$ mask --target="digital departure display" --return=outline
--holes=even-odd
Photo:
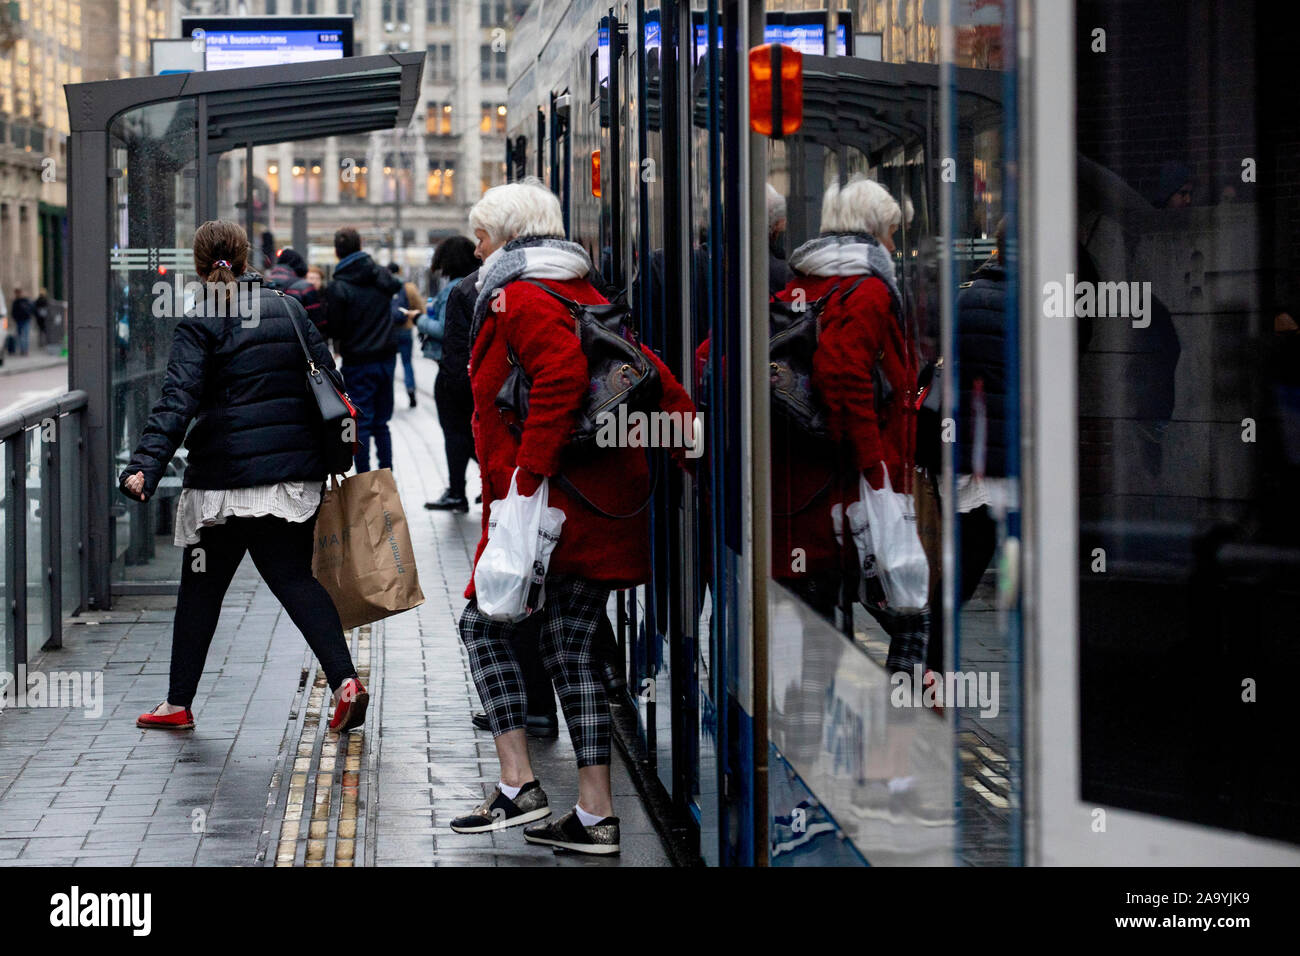
[[[339,59],[352,55],[352,21],[350,17],[270,17],[266,18],[212,17],[208,18],[186,18],[183,22],[183,33],[203,46],[206,70],[215,70],[271,66],[314,61]]]

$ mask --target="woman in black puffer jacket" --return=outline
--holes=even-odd
[[[185,548],[175,617],[168,699],[136,721],[139,726],[186,730],[195,726],[191,706],[227,588],[246,551],[251,553],[256,567],[319,658],[336,697],[331,729],[346,731],[363,722],[369,697],[358,679],[335,606],[312,572],[313,530],[326,475],[321,415],[306,382],[307,363],[294,324],[304,335],[316,366],[324,368],[341,391],[343,384],[324,341],[297,300],[263,287],[260,275],[246,270],[250,247],[242,227],[227,221],[210,221],[195,232],[194,262],[207,294],[176,327],[162,392],[119,485],[133,499],[147,502],[184,437],[189,456],[176,515],[174,544]]]

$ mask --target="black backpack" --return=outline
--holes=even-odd
[[[820,438],[827,437],[827,414],[814,394],[812,385],[813,355],[817,347],[822,315],[828,303],[839,289],[838,284],[819,299],[796,310],[791,303],[773,298],[770,303],[769,365],[773,411],[795,429]],[[858,278],[841,296],[841,301],[848,297],[867,277]]]
[[[642,351],[626,321],[630,311],[626,305],[618,303],[582,304],[566,298],[540,282],[525,279],[565,305],[574,321],[574,327],[587,360],[590,383],[571,441],[580,446],[594,446],[602,415],[616,412],[620,405],[627,405],[630,411],[650,411],[657,408],[662,394],[662,384],[657,370]],[[507,344],[507,357],[512,369],[495,399],[495,405],[513,436],[520,438],[528,412],[528,398],[532,383],[513,350]]]

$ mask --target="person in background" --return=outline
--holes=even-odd
[[[440,498],[425,504],[427,510],[468,511],[465,474],[469,460],[475,457],[472,423],[473,405],[468,368],[469,356],[469,330],[476,290],[477,266],[473,241],[461,236],[453,236],[443,241],[436,250],[430,267],[431,277],[448,280],[433,301],[429,315],[420,319],[420,330],[426,337],[424,347],[426,357],[435,352],[440,365],[434,385],[434,398],[443,435],[448,466],[449,486]]]
[[[46,289],[42,288],[34,304],[33,310],[38,332],[38,347],[43,347],[48,344],[50,338],[49,321],[51,315],[50,302]]]
[[[394,295],[394,305],[395,339],[403,370],[403,376],[410,408],[416,408],[417,402],[414,373],[412,361],[415,319],[424,313],[422,298],[414,283],[406,282],[402,284],[402,290]],[[392,262],[388,266],[388,270],[400,280],[401,268],[399,264]]]
[[[440,362],[434,386],[435,402],[444,436],[450,486],[440,499],[424,504],[427,510],[469,511],[464,478],[469,459],[476,458],[471,419],[474,411],[469,374],[469,332],[476,296],[477,262],[474,242],[460,235],[445,239],[436,250],[430,266],[431,282],[441,278],[447,281],[432,302],[429,315],[421,318],[418,326],[424,339],[424,354]],[[556,697],[540,651],[540,616],[533,616],[518,624],[514,649],[523,677],[526,702],[525,732],[528,736],[546,739],[558,737]],[[486,712],[475,712],[471,719],[476,729],[491,730]]]
[[[1006,220],[1003,216],[996,228],[996,247],[990,257],[960,287],[956,301],[959,386],[956,472],[956,509],[960,540],[958,610],[972,598],[997,550],[998,517],[1013,505],[1014,490],[1007,480],[1006,272],[1004,261]],[[927,668],[937,673],[943,670],[943,641],[931,640],[927,653]],[[942,602],[935,602],[933,635],[943,634]]]
[[[257,295],[258,323],[245,325],[234,302],[216,303],[208,296],[176,326],[161,395],[119,480],[119,488],[131,500],[148,502],[183,438],[189,453],[176,513],[174,543],[184,550],[174,621],[169,689],[166,701],[136,719],[139,727],[173,730],[194,729],[193,701],[227,589],[246,552],[320,661],[335,697],[330,729],[342,733],[363,723],[369,697],[356,672],[335,604],[311,571],[315,523],[327,474],[320,411],[305,384],[306,361],[298,335],[302,334],[317,366],[338,386],[343,385],[327,348],[295,299],[260,287],[261,277],[247,268],[251,248],[242,227],[230,221],[209,221],[196,230],[193,252],[200,280],[228,290],[240,283],[239,302]]]
[[[276,265],[269,272],[266,283],[268,288],[281,291],[297,299],[304,307],[310,320],[319,330],[324,323],[325,305],[320,280],[314,283],[308,278],[309,270],[306,262],[298,252],[291,248],[285,248],[279,254]]]
[[[25,356],[29,354],[29,348],[30,326],[35,313],[35,308],[30,299],[26,298],[21,288],[15,287],[13,300],[11,306],[15,329],[18,354]]]
[[[787,227],[787,201],[769,182],[766,187],[766,203],[769,233],[769,289],[771,295],[775,295],[786,287],[790,279],[790,269],[786,261],[786,255],[784,244]]]
[[[392,415],[395,365],[397,349],[393,336],[392,297],[402,286],[389,271],[378,266],[369,255],[361,250],[361,239],[355,228],[343,227],[334,234],[334,247],[339,260],[332,280],[325,290],[326,322],[342,356],[343,372],[349,396],[358,410],[356,469],[358,473],[370,470],[370,443],[373,435],[379,469],[392,467],[392,446],[388,423]]]

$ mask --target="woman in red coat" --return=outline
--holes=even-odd
[[[473,429],[483,482],[483,530],[474,563],[487,543],[490,503],[507,495],[517,468],[519,493],[532,496],[544,479],[561,473],[588,501],[580,501],[557,482],[549,482],[549,504],[564,511],[565,521],[547,573],[541,632],[542,658],[558,692],[578,763],[578,804],[555,822],[534,824],[524,831],[527,842],[598,854],[619,852],[619,823],[613,812],[610,784],[610,717],[605,689],[592,671],[592,649],[611,590],[644,583],[650,574],[648,513],[639,509],[651,492],[644,450],[634,447],[604,448],[579,456],[569,444],[590,381],[571,313],[552,293],[582,305],[606,302],[586,279],[592,265],[583,247],[565,240],[559,200],[539,182],[522,182],[491,188],[471,210],[470,221],[483,261],[470,337],[470,375],[474,406]],[[489,719],[501,764],[500,781],[482,805],[451,823],[456,832],[485,832],[537,821],[551,814],[546,796],[532,773],[524,730],[527,700],[522,676],[511,645],[518,626],[489,619],[477,608],[472,577],[464,595],[471,600],[458,625],[479,695]],[[531,381],[527,420],[517,441],[494,405],[510,370],[507,345]],[[657,356],[645,349],[663,384],[662,409],[693,423],[695,410],[688,396]]]
[[[832,184],[824,197],[821,235],[797,248],[788,260],[796,275],[779,297],[811,303],[826,297],[817,348],[813,356],[813,389],[826,408],[831,439],[838,444],[842,481],[836,496],[842,511],[859,498],[859,475],[874,489],[883,487],[886,469],[893,490],[912,492],[915,456],[915,388],[918,370],[917,350],[906,326],[894,272],[892,235],[902,220],[900,205],[876,182],[862,177],[840,187]],[[909,670],[915,661],[923,660],[929,612],[921,608],[898,613],[867,600],[866,606],[892,636],[888,667]],[[856,550],[845,521],[841,531],[847,566],[855,568],[850,580],[858,580]]]

